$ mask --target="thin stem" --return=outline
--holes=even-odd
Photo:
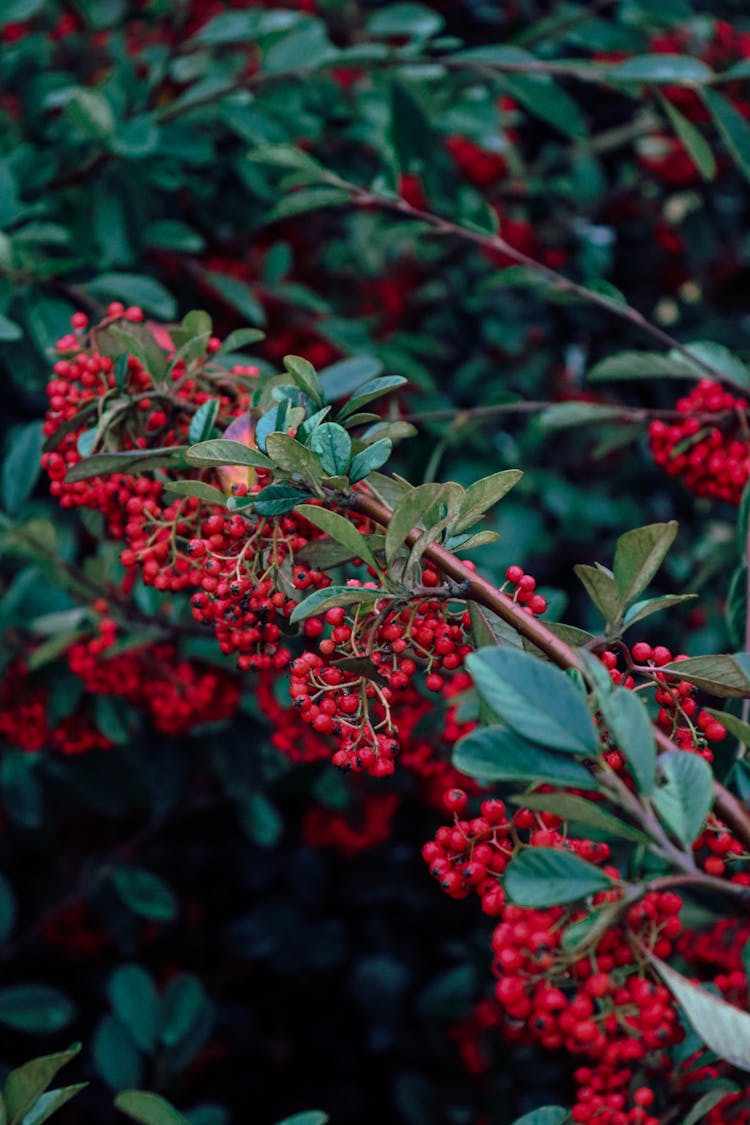
[[[578,283],[511,245],[499,234],[485,234],[428,211],[414,206],[401,197],[385,195],[368,188],[363,188],[330,173],[327,177],[328,182],[347,191],[353,203],[364,208],[377,208],[407,217],[413,221],[420,221],[437,231],[472,243],[480,248],[505,255],[515,263],[526,267],[546,280],[559,292],[570,294],[591,305],[595,306],[632,325],[655,340],[662,346],[677,352],[718,382],[724,379],[720,371],[693,353],[683,344],[649,320],[633,306],[623,303]]]

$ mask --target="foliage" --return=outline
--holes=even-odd
[[[364,0],[238,4],[11,0],[0,14],[0,341],[7,422],[1,471],[0,892],[0,1053],[7,1063],[0,1119],[34,1125],[48,1118],[214,1125],[247,1118],[290,1125],[379,1121],[556,1125],[566,1119],[610,1125],[744,1121],[749,1051],[746,944],[750,846],[748,541],[747,180],[750,176],[750,28],[737,4],[688,2],[601,4],[368,3]],[[50,1090],[73,1033],[87,1044],[75,1065],[86,1081]]]

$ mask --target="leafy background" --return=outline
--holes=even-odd
[[[601,293],[617,294],[681,340],[711,338],[747,353],[749,127],[745,124],[750,24],[738,3],[483,3],[381,4],[331,0],[314,5],[8,0],[0,17],[0,356],[4,369],[3,558],[5,661],[27,650],[34,621],[76,606],[64,566],[118,567],[95,519],[61,513],[35,475],[51,350],[74,311],[121,299],[166,322],[203,306],[223,333],[246,323],[265,329],[260,365],[272,371],[287,352],[305,355],[318,366],[366,354],[411,381],[392,411],[420,426],[394,466],[415,482],[437,476],[462,482],[511,466],[527,474],[496,516],[501,539],[476,557],[490,578],[515,561],[535,573],[556,617],[598,627],[572,573],[574,563],[611,560],[615,539],[626,528],[677,516],[681,533],[654,593],[700,590],[702,601],[644,626],[643,638],[698,653],[740,644],[723,616],[735,556],[733,511],[690,496],[651,465],[643,425],[555,429],[533,409],[497,413],[498,404],[624,400],[635,407],[671,407],[682,385],[669,380],[610,385],[586,383],[586,370],[611,351],[650,345],[633,323],[538,284],[500,255],[360,198],[353,203],[283,166],[283,153],[302,149],[346,182],[421,204],[462,227],[490,234],[493,210],[510,245]],[[96,1081],[59,1120],[114,1121],[110,1092],[133,1084],[161,1090],[202,1125],[252,1118],[266,1123],[315,1104],[338,1122],[503,1122],[538,1104],[566,1100],[563,1064],[496,1043],[489,1077],[464,1072],[451,1030],[488,988],[484,924],[469,905],[448,903],[427,877],[418,851],[436,822],[404,777],[392,784],[403,799],[389,841],[353,857],[305,845],[300,825],[313,802],[357,819],[361,797],[328,766],[291,767],[271,748],[250,683],[235,721],[173,742],[99,700],[99,719],[118,746],[108,754],[66,758],[2,748],[0,1055],[9,1065],[82,1037],[87,1046],[77,1072]],[[720,106],[709,112],[681,82],[701,58],[720,72],[739,65],[738,79],[715,88],[738,108],[729,133]],[[666,42],[674,61],[653,83],[591,80],[596,67],[663,54]],[[695,123],[714,164],[691,134],[693,160],[674,149],[674,123],[661,101],[664,89]],[[61,698],[71,689],[56,657],[54,630],[40,677]],[[576,74],[539,78],[503,66],[575,59]],[[493,58],[445,65],[436,58],[495,45]],[[160,599],[145,587],[137,592],[144,615],[156,613]]]

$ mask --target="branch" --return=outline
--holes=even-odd
[[[512,627],[516,632],[534,645],[557,666],[563,669],[573,669],[586,674],[577,651],[558,637],[543,623],[525,612],[523,608],[443,547],[432,543],[423,554],[442,574],[463,586],[467,598],[485,607]],[[750,813],[738,799],[718,781],[714,779],[714,809],[746,848],[750,849]],[[349,508],[370,519],[384,528],[388,526],[392,513],[390,509],[373,497],[361,492],[354,492],[347,499]],[[659,752],[675,751],[680,749],[656,726],[655,736]],[[413,545],[422,533],[414,529],[405,540],[409,546]]]

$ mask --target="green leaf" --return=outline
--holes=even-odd
[[[3,5],[2,13],[0,15],[0,26],[5,26],[12,23],[22,22],[31,18],[40,12],[48,0],[8,0]]]
[[[630,606],[623,616],[623,628],[629,628],[634,624],[658,612],[689,600],[693,600],[699,596],[696,594],[685,594],[681,595],[666,595],[647,599],[637,602]]]
[[[213,1018],[212,1006],[201,980],[196,975],[183,973],[171,979],[164,992],[161,1005],[161,1014],[159,1037],[166,1047],[175,1048],[190,1037],[197,1024],[203,1024],[208,1020]]]
[[[562,1123],[568,1116],[568,1110],[558,1106],[544,1106],[530,1112],[515,1120],[511,1125],[562,1125]]]
[[[218,398],[208,400],[201,405],[191,419],[188,432],[188,440],[191,445],[202,442],[209,438],[214,425],[219,406]]]
[[[226,303],[253,324],[263,326],[266,322],[265,310],[253,291],[245,282],[225,274],[214,271],[204,271],[202,275],[204,279]]]
[[[15,1030],[38,1034],[51,1034],[61,1031],[75,1018],[75,1009],[69,998],[58,989],[49,985],[33,983],[21,983],[0,989],[0,1023]]]
[[[136,1044],[145,1052],[150,1052],[154,1047],[156,1039],[159,1005],[158,997],[151,976],[138,964],[127,964],[119,967],[110,977],[107,988],[109,998],[115,1014],[128,1030]]]
[[[649,378],[678,378],[699,379],[706,376],[683,356],[673,356],[655,352],[624,351],[610,356],[596,364],[588,373],[588,381],[602,381],[616,379]]]
[[[19,324],[3,315],[0,315],[0,342],[10,342],[20,339],[23,335],[23,329]]]
[[[612,836],[640,843],[650,844],[650,839],[646,834],[626,823],[597,804],[580,796],[562,793],[527,793],[510,798],[513,802],[527,808],[538,809],[568,821],[602,830]]]
[[[319,458],[324,471],[328,476],[346,475],[351,459],[351,438],[344,428],[335,423],[323,423],[314,430],[310,439],[310,448]]]
[[[740,1093],[739,1087],[734,1082],[719,1080],[712,1081],[712,1088],[705,1093],[698,1100],[684,1118],[680,1125],[696,1125],[718,1104],[731,1093]]]
[[[587,788],[592,788],[595,784],[588,770],[572,758],[541,748],[505,726],[479,727],[459,741],[453,750],[452,763],[459,771],[482,782],[499,781],[538,782]]]
[[[300,476],[306,481],[313,484],[319,484],[324,474],[320,459],[312,450],[304,446],[286,433],[273,432],[268,435],[266,442],[267,452],[274,464],[284,472]]]
[[[502,78],[502,86],[529,112],[573,140],[583,140],[587,135],[586,121],[578,104],[565,90],[546,75],[532,74],[505,74]]]
[[[536,847],[523,850],[513,858],[506,869],[503,883],[506,893],[512,902],[522,907],[540,908],[577,901],[612,887],[612,879],[598,868],[570,852],[549,848]]]
[[[136,914],[160,922],[168,922],[174,920],[178,913],[178,903],[173,891],[160,877],[140,867],[132,865],[124,865],[114,869],[111,876],[113,884],[122,902]]]
[[[623,607],[627,605],[647,587],[660,567],[677,534],[678,526],[675,520],[667,523],[658,523],[634,529],[618,537],[613,566],[614,577]]]
[[[17,915],[16,896],[10,883],[4,875],[0,875],[0,944],[7,941],[13,929]]]
[[[625,688],[618,687],[608,694],[598,693],[598,703],[605,724],[614,742],[627,762],[639,792],[648,796],[653,792],[656,779],[657,751],[652,723],[645,706],[636,694]]]
[[[321,388],[315,369],[311,363],[303,358],[295,355],[286,355],[283,360],[285,369],[289,372],[294,382],[310,399],[318,407],[323,406],[323,400]]]
[[[452,530],[455,535],[470,527],[483,517],[487,511],[491,508],[516,485],[523,475],[521,470],[511,469],[498,472],[475,482],[466,491],[459,510],[459,517]]]
[[[350,394],[358,388],[377,377],[383,369],[382,361],[373,356],[364,355],[341,360],[321,370],[318,374],[324,401],[331,403]]]
[[[607,66],[604,72],[607,81],[663,84],[682,86],[701,86],[711,81],[714,76],[713,70],[698,58],[676,54],[656,53],[628,58],[623,62]]]
[[[548,407],[539,415],[538,424],[542,431],[547,432],[582,426],[591,424],[595,425],[616,421],[622,418],[623,412],[622,407],[615,404],[608,404],[570,401],[557,403]]]
[[[183,497],[195,496],[206,503],[222,507],[226,505],[227,496],[223,491],[202,481],[194,480],[168,481],[164,487],[164,492]]]
[[[713,119],[718,131],[735,162],[746,178],[750,180],[750,127],[745,119],[728,99],[712,89],[705,89],[700,92],[703,100]]]
[[[309,499],[309,495],[304,489],[288,484],[282,483],[270,485],[254,496],[253,501],[253,506],[257,514],[266,517],[274,517],[290,511],[303,501]]]
[[[349,520],[335,512],[328,509],[307,504],[297,506],[297,512],[334,539],[346,546],[352,553],[351,557],[360,558],[370,566],[377,570],[378,564],[366,538],[355,528]]]
[[[41,458],[44,439],[41,422],[32,422],[12,430],[4,455],[0,477],[0,499],[5,510],[11,515],[17,515],[21,510],[33,491],[41,469]]]
[[[138,475],[142,472],[159,468],[180,466],[188,446],[174,446],[159,450],[139,450],[130,452],[97,454],[77,463],[69,469],[65,479],[68,484],[98,476],[104,476],[117,473]]]
[[[199,467],[237,465],[266,469],[271,469],[273,464],[270,458],[240,442],[224,438],[220,438],[201,442],[186,449],[185,460],[191,464]]]
[[[392,441],[388,438],[381,438],[365,448],[352,459],[348,475],[352,484],[356,483],[366,478],[371,472],[380,468],[388,461],[392,450]]]
[[[225,339],[216,355],[220,355],[231,354],[235,352],[240,351],[247,345],[256,343],[264,339],[265,335],[261,330],[254,328],[243,328],[231,332]]]
[[[723,345],[712,341],[695,341],[686,345],[690,355],[695,357],[696,363],[696,373],[702,378],[706,377],[706,370],[700,367],[700,362],[708,365],[712,370],[719,381],[727,382],[745,391],[750,390],[750,372],[746,364]]]
[[[622,602],[613,576],[603,568],[579,564],[574,567],[574,572],[584,586],[592,601],[602,614],[608,630],[613,629],[620,620],[622,609]]]
[[[81,1051],[81,1043],[76,1043],[67,1050],[34,1059],[9,1072],[2,1092],[8,1116],[8,1125],[18,1125],[48,1087],[62,1067],[75,1057]]]
[[[350,203],[352,198],[349,192],[345,189],[320,185],[294,191],[281,199],[265,216],[265,222],[270,223],[307,213],[314,210],[332,206],[338,206]]]
[[[129,1117],[142,1125],[190,1125],[189,1120],[175,1109],[168,1101],[159,1095],[148,1092],[136,1090],[127,1090],[118,1094],[114,1101],[115,1107]]]
[[[302,72],[315,67],[336,57],[337,53],[328,38],[326,25],[318,20],[310,20],[294,28],[265,51],[262,62],[262,71],[267,74],[280,73],[287,71]]]
[[[524,737],[558,752],[599,755],[599,735],[588,708],[585,696],[563,672],[540,659],[527,653],[509,649],[485,648],[469,655],[466,662],[480,697],[505,723]]]
[[[267,848],[272,848],[277,845],[283,833],[284,823],[279,811],[266,795],[260,792],[256,792],[251,794],[238,805],[239,818],[243,828],[251,840],[260,847]]]
[[[115,129],[115,119],[112,107],[107,98],[97,90],[88,88],[79,88],[72,93],[65,106],[65,115],[71,122],[92,139],[107,141],[113,137]]]
[[[299,561],[322,570],[328,570],[361,555],[355,554],[353,549],[331,539],[315,539],[295,554],[295,558]],[[375,534],[363,537],[372,551],[382,552],[384,548],[384,536]]]
[[[355,392],[342,409],[339,416],[339,421],[359,412],[364,405],[404,385],[408,381],[400,376],[386,376],[371,380],[363,385]]]
[[[713,797],[713,777],[709,765],[698,755],[681,751],[670,751],[660,756],[659,763],[664,782],[653,794],[653,803],[662,821],[681,843],[689,847],[701,831],[712,805]]]
[[[324,182],[328,180],[329,175],[325,168],[314,158],[307,153],[291,145],[267,145],[256,148],[247,154],[247,159],[255,163],[267,164],[273,166],[290,169],[304,173],[309,182]]]
[[[691,982],[658,958],[650,956],[651,961],[682,1008],[689,1022],[702,1041],[721,1058],[744,1070],[750,1070],[750,1015]]]
[[[129,1032],[120,1021],[110,1014],[99,1021],[94,1037],[92,1051],[97,1073],[112,1090],[121,1090],[141,1081],[143,1073],[143,1059]]]
[[[23,1118],[22,1125],[41,1125],[76,1095],[88,1086],[88,1083],[84,1082],[56,1089],[43,1094]]]
[[[388,598],[381,590],[374,590],[357,587],[337,587],[331,586],[314,592],[297,605],[290,616],[290,622],[294,624],[311,616],[324,612],[335,605],[372,604],[376,601]]]
[[[744,653],[738,653],[734,655],[722,654],[693,657],[683,661],[674,661],[660,668],[660,672],[670,672],[678,679],[683,679],[716,696],[728,698],[750,698],[750,657]]]
[[[437,12],[423,4],[414,2],[400,2],[385,5],[371,15],[367,22],[367,31],[373,36],[386,38],[406,36],[412,39],[425,40],[438,33],[444,26],[443,17]]]
[[[165,320],[174,320],[177,315],[177,302],[170,292],[159,282],[150,276],[127,273],[113,272],[100,275],[86,285],[88,292],[108,298],[117,298],[127,303],[141,307],[145,311]],[[130,331],[135,326],[128,323],[127,327]],[[125,330],[125,323],[117,327]]]
[[[676,133],[703,179],[709,181],[714,178],[716,171],[716,161],[710,145],[696,126],[691,123],[666,97],[660,97],[660,104],[667,115]]]
[[[325,1125],[330,1119],[326,1112],[313,1110],[314,1111],[305,1111],[286,1118],[276,1124],[278,1125]]]
[[[469,604],[469,609],[474,647],[476,649],[492,645],[497,645],[519,649],[523,649],[523,640],[513,627],[498,616],[472,600]]]
[[[398,502],[394,508],[386,531],[385,544],[386,561],[390,567],[398,551],[406,541],[411,532],[418,529],[426,514],[439,503],[444,491],[444,486],[437,483],[427,483],[412,489]]]
[[[183,222],[176,220],[165,219],[154,221],[148,224],[144,231],[144,241],[146,245],[163,249],[180,251],[188,253],[200,253],[205,247],[205,240],[201,234]]]
[[[35,772],[34,762],[27,753],[11,751],[5,753],[0,764],[0,777],[4,806],[9,817],[16,823],[28,828],[38,828],[42,822],[44,809],[43,793]]]

